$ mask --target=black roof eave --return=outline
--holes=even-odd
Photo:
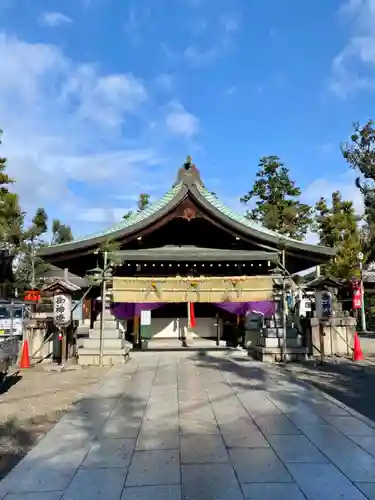
[[[149,261],[194,261],[198,260],[215,261],[220,261],[224,260],[237,262],[244,261],[266,261],[278,262],[279,252],[253,251],[231,250],[191,247],[174,247],[168,246],[157,248],[141,250],[133,250],[114,252],[109,255],[115,258],[118,257],[126,261],[134,261],[138,260]]]

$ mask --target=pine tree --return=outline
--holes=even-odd
[[[345,161],[361,176],[356,179],[356,184],[363,194],[364,206],[365,209],[363,218],[364,224],[361,230],[364,240],[365,249],[368,254],[368,260],[372,262],[375,260],[375,130],[373,121],[369,120],[364,126],[360,125],[357,121],[353,125],[353,132],[349,141],[340,146]],[[364,178],[364,182],[361,181],[361,177]]]
[[[247,204],[254,199],[256,200],[255,207],[246,213],[246,217],[252,220],[259,222],[267,228],[277,232],[283,235],[302,240],[308,231],[312,222],[312,209],[309,205],[301,203],[299,199],[301,192],[289,175],[289,171],[277,156],[267,156],[260,159],[259,169],[256,175],[256,180],[251,191],[241,198],[241,203]]]
[[[324,273],[338,279],[351,279],[359,276],[359,263],[358,256],[363,250],[360,231],[358,227],[358,218],[354,212],[353,202],[343,200],[339,191],[332,193],[332,201],[331,206],[328,206],[326,199],[322,198],[316,203],[315,210],[315,222],[320,244],[337,249],[336,256],[328,265],[324,266]]]
[[[69,225],[62,224],[59,219],[54,219],[52,223],[52,236],[51,245],[55,245],[69,242],[73,240],[73,236],[71,228]]]

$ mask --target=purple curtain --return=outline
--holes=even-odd
[[[238,315],[243,315],[250,311],[260,312],[266,317],[271,317],[275,312],[275,305],[273,301],[255,301],[251,302],[227,302],[213,303],[213,305],[230,313]],[[119,319],[127,319],[132,318],[135,316],[139,316],[142,310],[152,310],[167,305],[164,303],[114,303],[111,308],[112,314]]]

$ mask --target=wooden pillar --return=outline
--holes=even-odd
[[[142,340],[140,336],[140,327],[139,329],[140,324],[140,320],[139,316],[134,316],[133,323],[133,328],[135,339],[135,344],[138,344],[139,348],[142,348]]]

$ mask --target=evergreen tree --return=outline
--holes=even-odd
[[[241,203],[246,204],[254,199],[256,200],[255,207],[246,213],[246,217],[252,220],[259,222],[267,228],[287,236],[300,240],[302,240],[308,231],[312,223],[312,209],[309,205],[301,203],[299,199],[301,191],[290,178],[288,169],[280,160],[277,156],[267,156],[260,159],[259,169],[256,175],[256,180],[251,191],[241,198]]]
[[[73,240],[73,236],[71,228],[69,225],[62,224],[59,219],[54,219],[52,223],[52,236],[51,245],[55,245],[69,242]]]
[[[353,132],[349,141],[341,146],[341,150],[344,158],[347,162],[364,180],[363,184],[359,177],[356,182],[357,186],[361,191],[363,195],[365,211],[364,214],[364,225],[362,228],[362,233],[364,237],[364,241],[365,249],[368,253],[368,257],[369,261],[375,261],[375,163],[375,130],[373,121],[369,120],[365,125],[361,125],[357,122],[353,124]]]
[[[19,271],[23,276],[23,280],[27,282],[29,286],[34,290],[37,286],[37,281],[38,275],[42,274],[41,266],[44,271],[44,263],[37,255],[37,251],[40,247],[45,245],[43,238],[48,229],[48,217],[46,211],[42,208],[38,208],[34,216],[28,229],[25,230],[23,234],[23,239],[21,247],[22,253],[22,258],[20,262],[20,267]]]
[[[325,198],[320,198],[315,207],[315,222],[320,244],[328,247],[337,248],[337,253],[335,258],[326,266],[324,266],[324,272],[329,275],[338,279],[351,279],[359,276],[359,265],[358,254],[363,251],[360,231],[358,227],[358,218],[355,213],[352,202],[343,200],[339,191],[332,193],[332,203],[329,207]]]

